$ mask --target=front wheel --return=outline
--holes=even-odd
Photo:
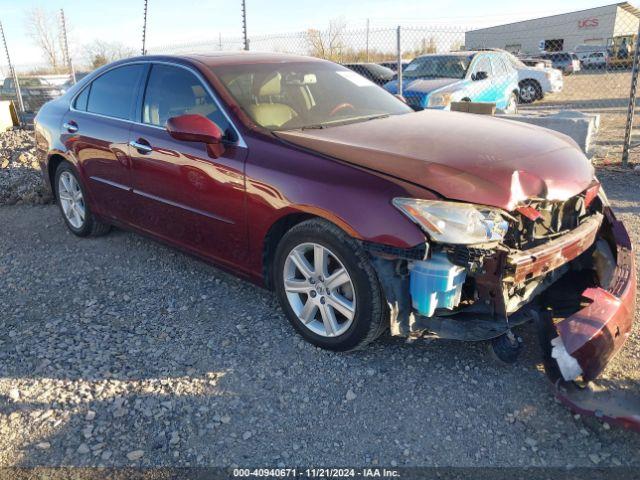
[[[518,110],[518,105],[517,107],[518,101],[516,92],[512,92],[509,97],[504,113],[509,114],[517,114]]]
[[[287,232],[279,243],[275,257],[273,272],[276,291],[284,311],[293,327],[310,343],[323,348],[336,351],[349,351],[363,347],[378,337],[387,327],[386,306],[376,274],[366,253],[359,244],[336,226],[326,221],[318,219],[300,223]]]

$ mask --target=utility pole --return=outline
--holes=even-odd
[[[67,64],[72,82],[74,85],[76,82],[76,77],[75,72],[69,52],[68,43],[68,38],[67,34],[65,17],[63,9],[60,10],[61,34],[65,60]]]
[[[367,17],[366,24],[366,62],[370,62],[369,47],[369,40],[370,26],[370,22],[368,18]]]
[[[399,25],[397,28],[397,94],[403,95],[403,79],[402,60],[401,37],[401,28]]]
[[[142,51],[141,53],[143,56],[146,55],[146,38],[147,22],[148,0],[144,0],[144,15],[143,19],[142,40]]]
[[[219,32],[219,50],[222,51],[222,39],[221,32]]]
[[[13,79],[18,103],[18,107],[21,113],[24,113],[25,109],[21,93],[17,75],[14,69],[11,61],[7,44],[2,24],[0,21],[0,32],[6,55],[10,74]]]
[[[247,29],[246,8],[246,0],[242,0],[242,26],[244,42],[244,50],[249,50],[249,42],[247,34]]]

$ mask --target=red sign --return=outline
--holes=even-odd
[[[579,29],[590,28],[594,28],[599,26],[599,19],[594,17],[595,18],[589,18],[583,19],[578,21],[578,27]]]

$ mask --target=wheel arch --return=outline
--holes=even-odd
[[[48,178],[54,198],[55,200],[55,188],[56,190],[55,181],[55,174],[59,166],[62,162],[66,162],[72,164],[66,157],[59,153],[53,153],[48,156],[47,165],[47,174]]]
[[[336,226],[353,238],[359,238],[360,236],[352,227],[342,220],[335,217],[321,210],[314,208],[307,208],[301,207],[297,210],[288,212],[282,215],[273,222],[268,229],[263,239],[262,248],[262,272],[264,285],[271,291],[274,287],[272,280],[272,265],[277,247],[284,235],[293,227],[307,220],[318,219],[324,220]]]

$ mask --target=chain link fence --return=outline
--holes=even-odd
[[[426,54],[448,54],[465,50],[483,50],[500,49],[511,53],[512,64],[518,71],[518,99],[520,112],[542,113],[571,110],[600,116],[600,128],[595,143],[595,157],[602,161],[621,161],[630,97],[633,64],[638,38],[638,12],[617,8],[598,16],[598,21],[567,15],[482,29],[458,26],[446,26],[348,29],[334,21],[325,29],[282,34],[249,36],[249,50],[308,55],[344,64],[382,84],[392,81],[402,86],[401,91],[410,98],[410,83],[420,79],[408,64],[411,60]],[[40,75],[37,68],[27,69],[20,67],[18,76],[21,83],[25,110],[34,112],[46,101],[62,92],[72,82],[69,69],[58,74]],[[233,38],[219,36],[197,42],[146,47],[148,54],[177,54],[243,50],[245,40],[240,36]],[[443,84],[451,74],[450,65],[443,62],[429,72],[429,79],[441,79]],[[3,68],[4,82],[1,94],[3,99],[17,99],[7,69]],[[366,63],[381,64],[393,71],[389,76],[363,70]],[[635,144],[640,137],[631,134],[631,161],[638,162]],[[79,66],[79,76],[88,69]]]

